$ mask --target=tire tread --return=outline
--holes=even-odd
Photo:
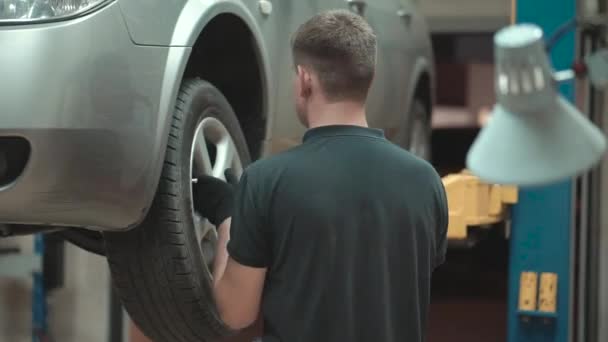
[[[127,232],[104,234],[108,259],[115,287],[131,318],[147,336],[157,342],[182,342],[211,341],[218,337],[232,333],[218,318],[211,292],[210,280],[197,265],[190,238],[193,233],[187,233],[193,218],[187,218],[188,212],[185,208],[184,187],[188,185],[190,175],[184,180],[182,165],[186,146],[190,144],[184,135],[193,115],[193,99],[200,97],[205,99],[214,95],[220,107],[224,106],[230,113],[225,113],[228,126],[236,127],[240,131],[239,141],[244,145],[244,138],[229,104],[217,89],[207,82],[197,79],[184,80],[178,95],[168,135],[167,145],[157,192],[147,217],[141,225]],[[244,162],[249,162],[249,155],[245,151]]]

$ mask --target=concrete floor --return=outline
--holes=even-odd
[[[489,234],[473,249],[465,250],[453,249],[448,251],[445,264],[438,269],[433,276],[433,284],[429,323],[429,329],[428,342],[495,342],[506,341],[507,323],[508,263],[508,241],[504,240],[499,234]]]
[[[428,335],[428,342],[486,342],[490,341],[495,342],[506,341],[506,312],[507,308],[506,301],[501,299],[483,299],[471,297],[463,297],[461,298],[444,299],[435,301],[431,306],[429,334]]]

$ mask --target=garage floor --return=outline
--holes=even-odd
[[[493,300],[464,297],[466,298],[436,301],[431,308],[431,323],[428,340],[430,342],[478,342],[494,341],[498,342],[506,340],[506,301],[499,299]]]
[[[431,303],[428,342],[485,342],[489,341],[498,342],[506,340],[507,318],[507,272],[506,263],[501,266],[495,263],[483,265],[478,258],[483,254],[476,251],[460,251],[449,253],[447,262],[435,274],[433,280],[433,289]],[[506,249],[494,251],[497,261],[501,259],[505,261]],[[483,255],[491,258],[493,255]]]

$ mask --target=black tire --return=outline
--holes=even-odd
[[[410,107],[408,129],[408,138],[407,145],[409,150],[419,157],[428,161],[431,161],[431,137],[432,133],[431,116],[423,102],[419,98],[414,98]],[[421,144],[422,148],[420,148],[421,146],[414,146]]]
[[[242,131],[231,107],[219,90],[209,83],[198,79],[190,79],[183,82],[178,97],[169,136],[163,168],[156,195],[149,213],[141,225],[127,232],[104,234],[108,259],[115,288],[130,317],[145,334],[156,342],[180,342],[211,341],[219,337],[229,335],[231,331],[219,318],[212,294],[211,281],[194,229],[194,219],[191,213],[192,198],[191,194],[190,153],[196,126],[203,118],[211,116],[221,121],[232,137],[244,167],[251,161]]]

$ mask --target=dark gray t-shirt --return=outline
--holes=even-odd
[[[425,335],[429,299],[431,273],[445,258],[448,217],[447,202],[441,179],[431,165],[387,141],[380,130],[349,126],[328,126],[308,130],[302,145],[284,153],[253,163],[243,174],[237,196],[228,251],[232,258],[243,265],[268,268],[262,302],[265,335],[282,342],[404,342],[423,342]]]

